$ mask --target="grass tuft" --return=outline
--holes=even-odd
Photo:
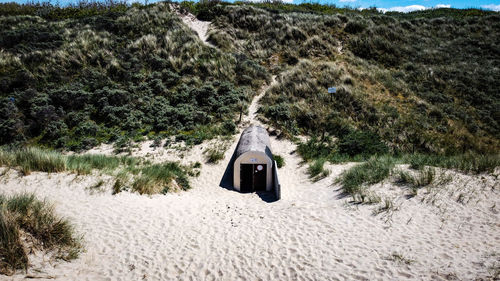
[[[32,147],[28,147],[10,151],[2,151],[0,154],[0,164],[12,167],[18,167],[23,174],[27,175],[34,171],[39,171],[51,173],[52,172],[61,172],[65,170],[65,158],[59,153]]]
[[[29,262],[27,245],[23,242],[27,236],[34,238],[34,243],[31,247],[40,247],[45,250],[55,251],[55,257],[60,259],[67,260],[75,259],[82,249],[80,238],[76,236],[74,229],[69,221],[58,216],[54,212],[54,207],[45,201],[40,201],[32,194],[22,194],[9,197],[0,194],[0,273],[9,275],[14,273],[19,269],[27,270]]]
[[[207,163],[217,164],[220,161],[224,159],[225,155],[230,143],[228,138],[224,138],[226,139],[219,140],[214,143],[206,149],[204,150],[203,154],[205,155]]]
[[[408,171],[401,170],[397,172],[398,179],[398,183],[403,184],[408,184],[415,188],[419,188],[427,186],[433,183],[436,178],[436,172],[434,168],[430,167],[425,167],[415,175]]]
[[[186,170],[177,163],[173,162],[162,164],[156,164],[142,168],[140,171],[140,176],[134,180],[131,189],[141,194],[148,194],[148,195],[160,193],[165,193],[172,190],[175,191],[180,190],[188,190],[190,187],[186,174]]]
[[[366,202],[367,194],[364,185],[374,184],[380,182],[389,176],[395,164],[395,159],[389,156],[382,156],[378,157],[373,157],[364,163],[356,166],[342,173],[340,177],[336,181],[336,183],[340,183],[345,193],[352,195],[356,199],[362,202]]]
[[[220,149],[216,147],[212,147],[205,150],[204,153],[206,155],[206,159],[207,163],[211,163],[215,164],[224,159],[224,155],[225,151]]]
[[[320,158],[315,160],[312,164],[310,164],[307,170],[310,178],[315,182],[316,182],[326,177],[330,174],[330,171],[324,168],[324,165],[326,161],[324,158]]]
[[[276,162],[277,168],[281,168],[285,165],[285,161],[283,157],[280,155],[274,154],[273,157]]]
[[[449,156],[422,154],[414,154],[406,155],[403,159],[410,164],[410,168],[420,170],[424,168],[424,166],[432,166],[458,170],[467,173],[479,174],[484,172],[493,173],[496,167],[500,166],[500,156],[497,154],[485,154],[467,153],[459,155]]]

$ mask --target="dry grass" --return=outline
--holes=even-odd
[[[24,174],[28,174],[32,171],[51,172],[74,172],[80,174],[89,174],[97,170],[114,176],[116,179],[112,189],[113,194],[129,189],[137,192],[141,194],[147,194],[164,193],[170,190],[186,190],[190,188],[188,176],[196,176],[195,167],[186,167],[174,162],[167,162],[160,164],[152,164],[134,157],[116,156],[109,156],[96,154],[84,155],[75,155],[67,156],[57,152],[45,150],[38,148],[31,147],[14,150],[0,150],[0,165],[18,169]],[[100,190],[104,183],[100,182],[89,188],[92,190]]]
[[[41,249],[54,252],[53,257],[57,259],[69,260],[77,258],[82,249],[80,241],[80,237],[77,236],[73,227],[69,221],[56,215],[53,206],[47,202],[38,200],[33,194],[22,194],[9,197],[0,194],[0,273],[9,275],[13,274],[20,269],[27,270],[29,263],[29,252],[34,249]],[[26,238],[33,238],[27,240],[34,241],[29,246],[26,242]]]

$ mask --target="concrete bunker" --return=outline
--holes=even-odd
[[[265,191],[272,191],[275,177],[274,172],[275,170],[273,157],[270,146],[270,141],[268,133],[263,127],[257,126],[250,126],[242,132],[236,151],[235,159],[233,169],[233,183],[234,189],[242,192]]]

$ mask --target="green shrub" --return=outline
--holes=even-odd
[[[338,143],[339,152],[342,154],[346,154],[350,156],[363,155],[380,155],[388,153],[388,147],[381,141],[379,136],[375,134],[369,132],[357,131],[352,131],[346,135],[341,138]]]
[[[128,151],[128,140],[156,131],[167,131],[173,136],[204,126],[217,133],[233,134],[235,126],[229,123],[238,107],[238,102],[247,100],[249,93],[258,88],[269,76],[265,68],[258,62],[246,56],[237,55],[233,52],[221,52],[205,46],[171,9],[169,3],[160,3],[144,6],[136,4],[129,6],[122,3],[99,3],[95,2],[61,7],[48,4],[0,5],[1,23],[4,28],[0,32],[0,48],[7,51],[0,55],[0,74],[2,78],[0,90],[0,145],[27,141],[32,143],[78,151],[90,148],[103,142],[116,141],[119,151]],[[218,15],[221,8],[216,2],[208,1],[191,5],[200,17],[212,17]],[[189,141],[200,143],[206,137],[213,138],[216,134],[194,135]],[[241,71],[245,73],[251,83],[241,81],[241,75],[233,75]],[[31,16],[15,17],[20,13],[41,16],[47,20]]]
[[[281,168],[285,165],[285,161],[283,157],[281,155],[273,154],[274,161],[276,161],[277,168]]]
[[[313,137],[305,143],[300,143],[297,147],[297,151],[301,157],[305,160],[309,160],[321,158],[328,158],[331,154],[333,149],[330,144],[320,141],[317,137]]]
[[[491,154],[498,151],[500,127],[498,109],[499,76],[497,48],[498,28],[494,28],[500,17],[498,13],[473,9],[437,9],[407,13],[381,13],[375,9],[358,10],[318,4],[257,3],[203,1],[180,3],[181,7],[214,24],[209,39],[221,49],[206,47],[173,12],[170,3],[157,3],[150,5],[90,2],[62,7],[45,3],[16,4],[8,3],[0,4],[0,49],[5,50],[0,55],[0,145],[20,142],[73,150],[81,150],[119,138],[136,139],[153,131],[168,131],[168,135],[194,143],[230,132],[223,122],[234,118],[235,112],[240,112],[264,81],[269,81],[270,73],[281,73],[277,83],[263,96],[261,113],[287,137],[303,134],[342,139],[355,128],[361,132],[371,132],[392,151],[406,153],[435,153],[451,155],[468,153]],[[351,145],[359,149],[361,135],[351,135],[342,154],[353,153]],[[388,150],[378,143],[365,143],[378,154]],[[201,127],[211,128],[203,133],[183,134]],[[337,85],[338,92],[331,96],[326,89]]]

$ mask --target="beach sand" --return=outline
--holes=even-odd
[[[301,159],[294,153],[295,145],[290,142],[272,138],[273,151],[285,157],[286,164],[279,172],[282,188],[282,199],[270,204],[254,193],[244,194],[219,187],[220,180],[235,147],[234,143],[227,152],[224,160],[214,165],[204,164],[199,177],[192,179],[193,189],[175,194],[144,196],[127,192],[111,195],[110,186],[114,183],[104,176],[80,176],[65,173],[57,174],[35,173],[22,177],[14,170],[6,172],[0,179],[1,191],[7,193],[32,192],[55,203],[56,211],[75,223],[77,231],[83,235],[86,252],[78,259],[68,263],[43,261],[43,257],[34,257],[29,274],[65,280],[346,280],[469,280],[489,276],[500,258],[500,222],[498,212],[500,201],[494,176],[475,177],[456,174],[454,180],[437,193],[422,194],[407,200],[401,188],[389,183],[379,184],[372,189],[392,195],[397,211],[374,215],[379,205],[355,205],[350,203],[332,182],[345,169],[355,164],[329,165],[331,176],[312,184],[305,174],[306,166],[300,164]],[[196,147],[185,155],[182,161],[203,161],[202,149]],[[105,180],[107,189],[101,192],[92,192],[88,190],[100,177]],[[467,194],[467,202],[458,203],[456,199],[460,192]],[[23,279],[25,275],[21,272],[13,277],[0,277],[7,280]],[[432,195],[434,203],[425,200]]]
[[[30,275],[65,280],[422,280],[471,280],[490,277],[498,271],[500,260],[500,199],[497,175],[470,176],[448,171],[454,180],[444,186],[422,191],[415,197],[407,199],[408,190],[394,184],[388,180],[371,188],[374,192],[394,203],[394,209],[376,214],[384,203],[372,205],[358,205],[351,203],[334,182],[341,172],[357,164],[327,165],[332,174],[313,184],[306,175],[306,167],[295,152],[296,144],[271,137],[272,151],[284,157],[286,165],[278,171],[282,188],[282,200],[269,202],[255,193],[243,194],[218,186],[238,141],[238,135],[235,135],[224,159],[217,164],[205,164],[204,150],[213,140],[194,147],[181,153],[163,148],[150,148],[151,141],[142,143],[133,151],[132,156],[144,157],[156,162],[176,160],[186,164],[198,161],[203,163],[200,176],[190,179],[193,187],[190,191],[162,195],[146,196],[127,192],[111,195],[112,178],[98,174],[83,176],[68,173],[52,174],[35,172],[27,176],[20,176],[17,171],[1,169],[0,190],[7,194],[31,192],[54,203],[57,213],[71,220],[79,233],[83,235],[86,252],[72,262],[53,261],[41,255],[31,257]],[[256,98],[244,120],[246,124],[255,122]],[[27,275],[20,272],[12,277],[0,276],[1,280],[21,280]],[[113,153],[111,147],[104,145],[89,152]],[[102,192],[88,189],[102,179],[104,183]]]

